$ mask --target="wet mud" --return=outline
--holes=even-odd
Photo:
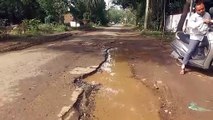
[[[132,76],[134,76],[129,65],[126,57],[122,53],[122,52],[117,49],[108,49],[106,52],[106,60],[102,63],[100,65],[97,69],[89,74],[86,74],[75,81],[75,84],[84,89],[75,105],[74,106],[79,115],[79,119],[104,120],[108,120],[112,119],[123,120],[135,119],[140,120],[160,120],[159,109],[160,104],[157,96],[154,95],[151,90],[144,85],[141,81],[139,81]]]

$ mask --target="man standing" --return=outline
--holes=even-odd
[[[205,7],[203,3],[201,1],[200,3],[196,3],[195,10],[197,11],[192,15],[191,15],[188,21],[188,26],[187,26],[189,29],[190,39],[189,46],[188,50],[183,59],[183,62],[181,68],[180,74],[185,74],[185,67],[187,64],[193,53],[198,45],[203,39],[205,35],[208,30],[208,24],[210,23],[211,19],[211,17],[209,13],[205,12]]]

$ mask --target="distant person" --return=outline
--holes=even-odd
[[[211,17],[209,13],[205,11],[205,7],[203,3],[201,1],[200,3],[196,3],[195,10],[196,12],[192,15],[190,17],[188,21],[188,26],[187,26],[189,30],[190,37],[188,50],[185,55],[183,59],[183,64],[182,62],[180,74],[185,74],[185,68],[188,62],[192,56],[199,43],[202,41],[209,28],[209,24],[211,21]]]

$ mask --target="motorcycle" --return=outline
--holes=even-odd
[[[191,58],[188,63],[188,65],[197,67],[205,69],[209,69],[212,65],[213,61],[213,31],[209,31],[204,38],[199,44],[194,54]],[[171,46],[173,50],[171,54],[171,56],[177,59],[182,63],[183,58],[187,51],[188,51],[189,41],[189,34],[186,34],[182,32],[178,32],[180,33],[176,33],[176,37],[175,39],[171,44]]]
[[[188,65],[204,69],[208,69],[212,67],[213,65],[213,26],[211,26],[209,30],[206,34],[203,40],[199,44],[197,48],[194,53],[194,54],[191,58],[188,63]],[[183,32],[177,32],[176,35],[175,39],[171,42],[171,46],[173,50],[171,54],[171,56],[178,60],[182,63],[184,56],[188,50],[189,44],[189,40],[190,35]],[[211,7],[209,11],[212,16],[213,14],[213,7]],[[213,24],[213,21],[211,21],[212,22]]]

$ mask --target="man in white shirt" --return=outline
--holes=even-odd
[[[192,15],[190,17],[188,21],[188,25],[190,37],[189,47],[187,53],[185,54],[181,68],[180,74],[185,74],[185,67],[187,64],[193,53],[198,45],[203,39],[205,35],[208,30],[209,26],[209,24],[211,21],[211,17],[209,13],[205,12],[205,7],[203,3],[197,3],[195,7],[196,13],[195,13]]]

